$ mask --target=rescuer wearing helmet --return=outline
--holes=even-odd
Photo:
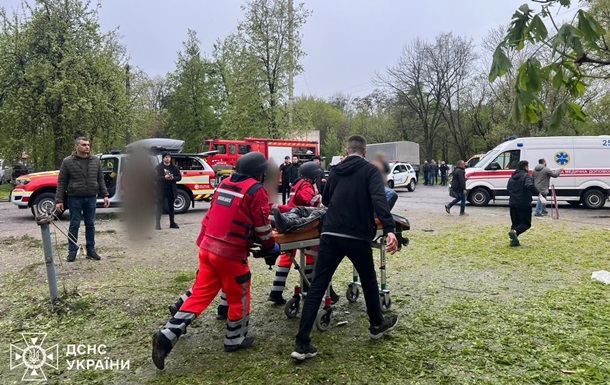
[[[279,245],[275,243],[269,219],[268,195],[261,182],[269,164],[261,152],[252,152],[240,157],[236,165],[236,172],[222,182],[216,190],[210,208],[202,221],[202,227],[197,243],[199,247],[199,269],[192,289],[192,295],[186,299],[176,314],[172,316],[162,329],[153,335],[152,359],[157,368],[164,369],[165,359],[189,324],[207,308],[221,289],[225,293],[229,308],[224,349],[227,353],[250,347],[255,339],[247,335],[250,309],[250,289],[251,275],[247,259],[250,249],[257,237],[268,254],[279,254]]]
[[[319,207],[321,202],[321,196],[317,191],[315,187],[316,180],[320,177],[320,168],[316,163],[310,161],[301,165],[299,169],[300,178],[296,179],[292,185],[288,205],[279,207],[280,211],[285,212],[294,207]],[[278,305],[282,305],[287,302],[283,297],[283,292],[285,288],[286,282],[292,263],[290,256],[286,253],[281,254],[270,294],[268,300]],[[306,262],[304,273],[310,283],[313,276],[313,272],[314,258],[317,257],[317,247],[310,247],[305,250]]]

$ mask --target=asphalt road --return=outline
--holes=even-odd
[[[443,206],[450,201],[446,186],[428,186],[418,185],[414,192],[409,192],[405,189],[396,189],[399,198],[393,211],[398,214],[403,214],[415,211],[432,215],[445,215]],[[0,236],[27,234],[33,230],[38,233],[30,209],[20,209],[9,202],[0,202]],[[567,204],[559,204],[560,219],[564,220],[568,223],[582,223],[599,225],[610,229],[610,202],[607,202],[604,208],[600,210],[590,210],[580,207],[575,209]],[[467,204],[467,212],[474,214],[500,214],[508,211],[508,201],[499,201],[495,203],[492,202],[488,207],[472,207]],[[185,222],[199,222],[210,204],[197,202],[194,209],[190,209],[187,213],[178,216],[176,221]],[[112,220],[118,216],[113,215],[121,212],[121,208],[97,209],[98,217]],[[67,216],[63,219],[67,221]]]

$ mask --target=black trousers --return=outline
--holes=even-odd
[[[302,314],[299,331],[296,337],[296,345],[306,345],[310,343],[310,334],[324,294],[336,270],[343,258],[347,256],[353,264],[359,274],[365,299],[370,325],[375,326],[381,325],[383,321],[379,297],[379,289],[373,259],[372,248],[369,241],[325,235],[321,237],[315,275],[303,306]]]
[[[512,225],[511,227],[518,235],[523,233],[528,230],[531,226],[532,212],[532,206],[528,207],[510,207],[510,213]]]
[[[283,205],[286,205],[290,198],[290,193],[291,187],[288,185],[290,184],[282,184],[281,187],[282,197],[282,201]]]
[[[157,211],[156,222],[158,225],[165,205],[166,203],[170,221],[170,224],[174,223],[174,201],[175,199],[173,191],[164,190],[161,194],[159,199],[157,203]]]

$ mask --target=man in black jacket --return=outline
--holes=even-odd
[[[448,214],[450,214],[450,209],[456,204],[460,201],[460,215],[463,216],[468,215],[465,213],[466,195],[466,185],[465,168],[466,164],[463,160],[459,160],[454,171],[453,176],[450,187],[451,191],[455,197],[453,201],[446,205],[445,204],[445,209]]]
[[[439,168],[441,179],[441,184],[442,186],[446,186],[447,184],[447,174],[449,170],[449,168],[445,161],[442,161],[440,166]]]
[[[284,161],[279,168],[281,175],[281,183],[280,187],[282,194],[282,205],[286,205],[290,195],[291,172],[292,164],[289,156],[285,156]]]
[[[532,207],[532,196],[541,195],[536,187],[533,179],[528,170],[529,165],[528,161],[523,160],[519,162],[518,167],[509,180],[507,184],[507,188],[509,195],[509,204],[511,220],[512,224],[510,232],[508,234],[511,240],[509,245],[513,247],[520,245],[518,236],[526,231],[531,227]]]
[[[162,162],[156,166],[158,203],[156,221],[156,230],[161,230],[160,220],[164,205],[167,205],[170,222],[170,228],[178,229],[180,227],[175,223],[174,216],[174,202],[177,195],[177,182],[181,180],[181,176],[180,171],[177,166],[171,164],[171,156],[169,153],[165,153],[162,158]]]
[[[293,156],[291,166],[289,172],[290,170],[290,178],[289,182],[291,187],[293,186],[295,181],[299,178],[299,169],[300,165],[299,160],[297,156]]]
[[[104,180],[103,172],[99,158],[90,154],[90,141],[84,137],[78,137],[75,141],[75,150],[71,156],[65,158],[62,162],[58,179],[58,184],[55,197],[56,209],[60,214],[64,209],[64,203],[66,198],[70,214],[68,253],[67,262],[73,262],[76,258],[78,250],[77,240],[81,219],[85,222],[86,253],[88,259],[101,260],[95,249],[95,217],[97,196],[103,196],[105,209],[110,206],[109,195]]]
[[[296,346],[290,357],[301,361],[315,356],[318,352],[310,343],[310,334],[323,296],[337,267],[346,255],[351,261],[360,276],[370,323],[370,337],[377,340],[396,327],[398,320],[396,315],[384,317],[381,311],[378,286],[372,253],[371,242],[376,231],[374,211],[383,225],[383,231],[387,236],[387,249],[391,254],[397,250],[398,244],[394,231],[395,227],[384,192],[384,184],[378,169],[363,158],[366,152],[366,140],[361,136],[355,135],[349,138],[346,150],[347,156],[343,162],[333,167],[322,197],[322,202],[328,209],[322,225],[318,258],[314,278],[304,304],[299,332],[296,337]]]

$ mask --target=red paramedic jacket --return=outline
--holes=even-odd
[[[202,228],[196,243],[199,247],[217,255],[231,259],[246,260],[249,254],[249,250],[257,238],[265,249],[271,249],[275,243],[269,218],[268,195],[262,184],[249,176],[235,173],[220,184],[215,193],[210,208],[202,221]]]
[[[278,206],[281,213],[288,212],[291,208],[298,207],[319,207],[321,203],[321,195],[316,193],[314,188],[314,184],[304,179],[298,179],[291,189],[290,199],[287,205],[282,205]]]

